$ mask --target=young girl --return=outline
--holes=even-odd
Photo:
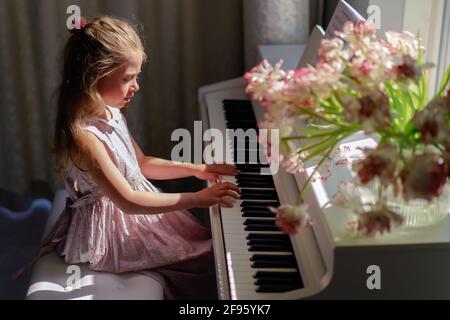
[[[144,155],[128,131],[125,119],[120,110],[129,103],[139,88],[137,78],[146,57],[141,41],[135,31],[125,21],[110,17],[101,17],[92,20],[80,29],[74,31],[65,47],[62,80],[59,94],[54,143],[57,166],[62,175],[70,197],[65,210],[42,248],[41,255],[55,248],[68,264],[87,263],[91,269],[116,273],[131,271],[139,271],[155,278],[164,286],[166,298],[210,298],[215,296],[215,281],[212,247],[209,230],[204,227],[185,209],[195,207],[205,208],[218,203],[230,207],[228,197],[238,198],[239,188],[231,183],[220,183],[195,193],[161,193],[146,179],[170,179],[192,176],[202,179],[217,179],[219,175],[237,175],[236,169],[229,165],[204,165],[182,164]]]

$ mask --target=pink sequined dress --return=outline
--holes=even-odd
[[[70,163],[63,175],[65,184],[70,196],[64,215],[60,219],[47,240],[47,248],[49,243],[69,264],[87,263],[92,270],[116,273],[135,271],[153,277],[163,285],[166,299],[210,299],[216,297],[214,263],[210,233],[192,214],[185,210],[150,215],[140,214],[127,214],[116,206],[98,187],[89,174]],[[126,179],[134,190],[153,192],[160,192],[141,173],[125,120],[119,109],[108,107],[112,115],[111,120],[96,119],[85,126],[85,130],[92,132],[105,146],[119,171]]]

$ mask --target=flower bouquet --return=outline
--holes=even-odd
[[[265,119],[259,124],[260,128],[279,129],[280,156],[267,155],[270,161],[280,161],[289,173],[305,170],[304,162],[314,162],[314,170],[300,190],[297,203],[272,209],[277,215],[277,225],[288,233],[295,233],[299,226],[306,226],[311,223],[307,205],[303,200],[303,192],[317,171],[337,152],[341,151],[339,145],[346,138],[360,131],[375,137],[378,142],[376,147],[361,150],[363,156],[351,163],[355,176],[353,181],[342,184],[332,201],[345,206],[352,206],[358,219],[352,224],[354,233],[371,236],[387,231],[403,223],[403,217],[387,205],[387,195],[391,193],[407,202],[413,199],[423,199],[430,201],[443,193],[450,171],[450,67],[446,72],[436,93],[429,101],[427,89],[427,71],[432,65],[423,61],[423,49],[420,38],[409,33],[386,32],[384,38],[377,37],[375,27],[369,22],[352,23],[348,22],[334,38],[322,40],[316,66],[308,66],[297,70],[283,71],[281,67],[282,60],[273,67],[265,60],[244,75],[247,85],[246,91],[253,100],[258,100],[265,110]],[[355,196],[354,191],[361,187],[370,187],[376,196],[374,201],[366,202]]]

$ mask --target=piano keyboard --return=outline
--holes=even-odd
[[[257,149],[251,149],[252,145],[246,138],[245,149],[238,149],[241,141],[233,140],[228,135],[226,138],[231,147],[232,157],[237,168],[241,172],[235,177],[224,177],[223,180],[237,184],[241,190],[241,197],[235,204],[233,208],[220,208],[220,215],[222,226],[231,299],[249,299],[264,298],[264,294],[274,299],[273,293],[285,292],[303,288],[303,281],[297,264],[290,237],[282,232],[275,224],[275,215],[270,211],[269,206],[278,207],[280,203],[272,176],[260,174],[262,167],[268,167],[260,157]],[[251,103],[247,100],[225,100],[223,102],[223,110],[226,129],[257,129],[257,124]],[[243,152],[245,156],[245,163],[238,162],[238,152]],[[255,153],[257,161],[251,162],[250,153]]]

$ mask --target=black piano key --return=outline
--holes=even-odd
[[[275,217],[275,213],[269,210],[265,210],[257,208],[242,208],[241,211],[243,213],[257,214],[266,215],[270,216]]]
[[[274,190],[257,190],[248,188],[245,188],[241,189],[241,194],[244,195],[248,195],[252,194],[261,195],[272,197],[276,197],[277,196],[277,192]]]
[[[250,137],[256,138],[257,134],[257,123],[249,119],[242,120],[228,119],[226,120],[227,128],[231,128],[231,126],[235,126],[235,127],[239,128],[239,126],[253,128],[255,129],[254,133],[256,134],[254,136],[250,135]],[[252,132],[247,132],[250,133]]]
[[[226,128],[229,129],[238,130],[236,129],[241,129],[245,131],[250,130],[256,130],[257,128],[257,126],[256,125],[240,124],[227,124]],[[257,142],[252,144],[255,146],[258,146]]]
[[[244,212],[249,211],[264,212],[273,213],[269,208],[269,206],[260,206],[248,204],[248,205],[241,206],[241,211]]]
[[[233,161],[236,163],[258,163],[260,162],[258,158],[253,154],[253,155],[248,154],[250,153],[244,153],[243,155],[238,158],[236,155],[233,159]]]
[[[288,235],[284,234],[269,234],[253,233],[249,233],[246,237],[247,240],[266,239],[273,239],[282,240],[287,239],[285,240],[290,241],[290,237]]]
[[[290,271],[290,272],[270,271],[257,271],[253,276],[253,278],[258,279],[271,278],[278,279],[276,278],[284,279],[288,279],[293,280],[300,279],[300,276],[298,272]]]
[[[225,118],[229,120],[241,120],[243,119],[251,121],[257,122],[255,117],[250,111],[246,109],[234,108],[226,109],[224,113]]]
[[[250,100],[246,99],[224,99],[222,102],[224,106],[235,106],[233,105],[239,106],[243,106],[252,107]]]
[[[251,135],[256,137],[259,132],[258,124],[256,120],[251,116],[248,115],[244,113],[237,113],[232,115],[228,114],[225,114],[225,118],[226,124],[227,127],[233,125],[238,126],[236,125],[250,126],[255,127],[255,131],[246,132]]]
[[[296,285],[288,285],[278,284],[276,285],[261,285],[256,288],[256,292],[265,293],[274,293],[285,292],[295,290],[300,288],[302,288]]]
[[[250,261],[268,260],[279,261],[295,261],[295,257],[292,255],[283,255],[265,254],[255,254],[250,257]]]
[[[244,192],[245,189],[241,189],[240,199],[243,200],[266,200],[277,201],[279,200],[276,194],[264,194],[252,193]]]
[[[292,252],[292,247],[288,245],[284,244],[255,244],[249,246],[249,251],[252,252],[285,252],[287,253]]]
[[[269,187],[270,188],[275,189],[275,186],[272,181],[268,180],[260,180],[242,179],[235,179],[238,181],[236,181],[239,186],[242,187],[248,186],[248,188],[251,188],[253,186],[256,188],[265,188]]]
[[[269,181],[273,182],[273,179],[271,175],[263,175],[251,174],[239,173],[236,177],[237,179],[244,180],[264,181]],[[235,166],[239,166],[241,164],[235,164]]]
[[[232,152],[234,157],[236,157],[236,155],[245,153],[248,154],[252,154],[255,158],[256,159],[260,159],[257,156],[259,152],[258,147],[258,143],[253,141],[245,140],[247,141],[241,140],[234,140],[234,142],[230,142],[230,148],[233,148]],[[256,163],[260,163],[262,162],[258,162]]]
[[[245,110],[253,113],[253,109],[251,105],[245,104],[228,104],[224,103],[223,106],[224,111],[231,112],[234,110]]]
[[[242,182],[237,182],[237,185],[241,188],[253,188],[251,189],[260,188],[270,188],[275,189],[275,186],[269,182],[263,182],[245,181],[244,182],[240,181]]]
[[[298,280],[301,280],[297,277],[296,279],[282,278],[270,278],[258,279],[253,283],[256,285],[290,285],[295,286],[299,288],[303,287],[301,282]]]
[[[278,201],[278,198],[273,197],[269,197],[265,195],[252,194],[248,194],[244,196],[241,196],[240,199],[242,200],[246,200],[250,201],[255,200],[255,201],[264,200],[270,200],[275,202]]]
[[[295,259],[278,259],[260,258],[262,259],[257,259],[252,261],[251,267],[254,268],[297,268],[297,264]],[[284,257],[281,255],[276,255],[282,257]]]
[[[280,231],[280,230],[277,226],[273,225],[269,225],[251,224],[247,224],[244,229],[246,231]]]
[[[228,124],[237,124],[241,123],[247,125],[257,125],[257,121],[251,117],[247,117],[245,113],[234,113],[236,114],[225,113],[225,119]]]
[[[263,217],[270,218],[275,217],[275,215],[274,214],[270,212],[270,213],[257,212],[247,211],[249,212],[245,212],[240,216],[247,218],[253,218],[251,217],[258,218],[258,217],[263,218]]]
[[[251,203],[246,201],[247,202],[243,205],[241,202],[241,211],[245,211],[243,210],[250,211],[270,212],[272,212],[270,208],[271,207],[273,207],[273,203],[267,202],[266,201],[260,202],[264,205],[260,205],[256,202],[253,202],[254,204]]]
[[[245,213],[250,212],[257,214],[259,213],[262,214],[270,214],[273,216],[275,216],[275,214],[269,209],[258,207],[246,207],[241,209],[241,212]]]
[[[254,166],[252,167],[245,167],[239,166],[239,168],[237,168],[240,172],[255,173],[261,173],[263,168],[263,167]]]
[[[275,225],[275,220],[273,219],[245,219],[243,223],[245,225],[271,225],[269,226]]]
[[[269,167],[269,164],[236,164],[236,166],[240,166],[238,167],[248,169],[255,168],[259,168],[257,169],[264,167],[266,168]]]
[[[241,207],[252,206],[262,207],[266,208],[269,206],[273,206],[273,201],[260,201],[256,202],[252,201],[242,201],[240,205]]]
[[[258,239],[251,239],[247,241],[247,245],[252,246],[250,245],[267,244],[277,244],[282,245],[280,244],[292,246],[289,238],[283,238],[275,239],[277,238],[269,239],[265,239],[262,238]]]

